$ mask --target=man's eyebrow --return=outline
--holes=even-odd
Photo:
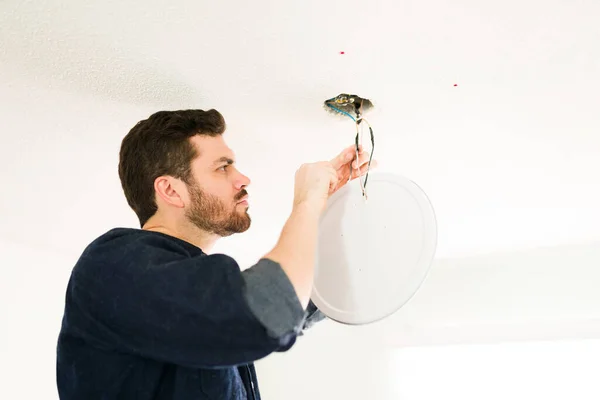
[[[214,165],[225,163],[226,163],[229,165],[231,165],[235,163],[236,162],[232,159],[224,156],[215,161],[213,164]]]

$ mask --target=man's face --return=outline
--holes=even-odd
[[[188,187],[191,205],[186,211],[186,216],[188,220],[202,230],[213,233],[223,237],[249,230],[251,219],[247,212],[249,203],[242,201],[247,198],[246,186],[250,184],[250,180],[236,169],[233,152],[227,147],[222,136],[212,137],[198,135],[190,139],[199,151],[199,156],[192,163],[192,174],[193,180]]]

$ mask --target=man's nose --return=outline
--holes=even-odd
[[[250,179],[246,176],[242,174],[240,174],[240,176],[236,181],[236,182],[235,186],[237,190],[241,190],[241,189],[246,187],[247,186],[251,183]]]

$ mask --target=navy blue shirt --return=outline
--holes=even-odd
[[[309,311],[303,309],[287,276],[279,264],[265,258],[247,270],[241,271],[235,260],[223,254],[208,255],[192,244],[165,234],[137,229],[116,228],[99,237],[87,247],[74,267],[67,287],[63,320],[57,347],[57,385],[61,400],[83,399],[88,400],[136,399],[141,400],[261,399],[253,362],[272,353],[289,350],[307,326],[323,318],[311,302]]]

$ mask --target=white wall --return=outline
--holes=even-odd
[[[432,400],[436,399],[459,400],[530,400],[534,399],[555,400],[595,400],[600,398],[600,387],[598,383],[598,372],[600,368],[600,340],[570,340],[555,342],[517,343],[506,343],[490,345],[467,345],[444,347],[403,349],[393,352],[393,371],[395,375],[393,382],[395,396],[388,399]]]
[[[58,253],[48,248],[1,240],[0,245],[0,373],[0,399],[57,399],[56,382],[56,342],[60,328],[67,282],[76,258]]]
[[[600,366],[600,340],[570,340],[545,342],[502,343],[482,345],[461,345],[403,348],[399,349],[364,348],[357,350],[360,344],[346,341],[339,345],[315,347],[315,340],[309,339],[295,350],[295,354],[274,356],[259,365],[261,392],[265,399],[305,400],[309,399],[436,400],[597,400],[600,396],[600,387],[597,383]]]
[[[315,327],[287,353],[270,356],[257,364],[266,399],[388,399],[420,400],[447,399],[600,399],[595,376],[599,370],[600,334],[600,242],[584,245],[543,248],[511,253],[436,261],[426,282],[409,303],[390,318],[372,325],[353,327],[327,321]]]

